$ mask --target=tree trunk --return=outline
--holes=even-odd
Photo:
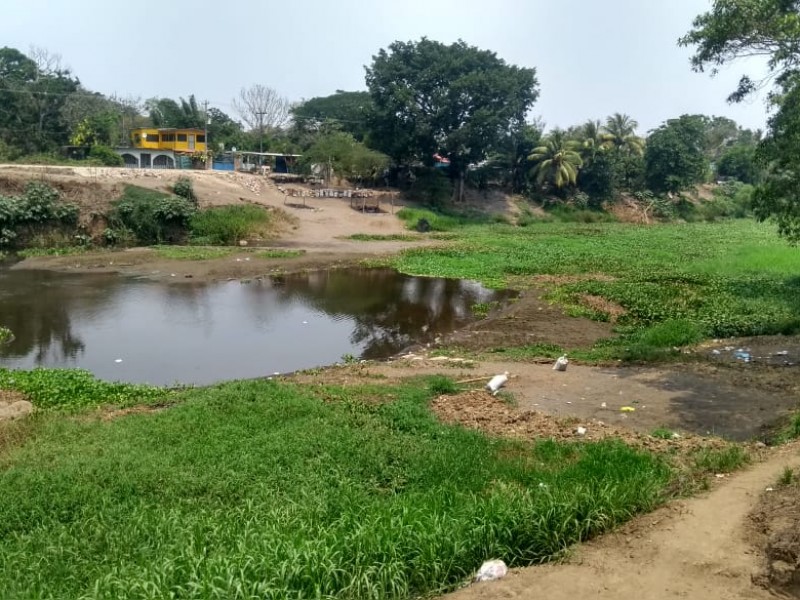
[[[466,173],[464,169],[459,169],[458,172],[457,178],[453,180],[453,203],[460,203],[464,201],[465,193],[465,183]]]

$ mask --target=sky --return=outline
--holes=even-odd
[[[0,44],[26,51],[32,44],[59,54],[87,89],[125,97],[195,97],[235,116],[231,102],[241,88],[259,83],[273,88],[292,101],[365,88],[364,70],[378,50],[397,40],[410,41],[425,37],[446,43],[462,39],[469,44],[493,51],[509,63],[536,69],[541,91],[530,117],[541,117],[547,127],[564,127],[617,112],[626,113],[638,121],[642,135],[668,119],[687,113],[726,116],[749,128],[765,128],[766,110],[763,94],[735,106],[725,102],[743,73],[764,75],[763,62],[737,63],[713,78],[690,70],[691,49],[678,47],[676,40],[688,31],[695,16],[710,9],[712,0],[407,0],[399,1],[329,0],[251,0],[247,2],[144,0],[123,3],[104,0],[0,0]]]

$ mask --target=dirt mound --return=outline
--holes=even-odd
[[[18,392],[9,390],[4,390],[0,389],[0,421],[19,418],[31,413],[33,410],[33,406],[24,395]]]
[[[759,541],[759,547],[765,558],[765,563],[761,572],[753,579],[756,583],[778,594],[787,594],[793,598],[800,598],[800,483],[770,487],[761,496],[760,504],[751,516]]]
[[[460,424],[466,427],[477,429],[493,435],[529,440],[543,438],[574,441],[594,441],[610,438],[620,439],[631,446],[663,453],[671,453],[677,451],[689,453],[704,448],[724,448],[728,443],[718,438],[709,438],[689,435],[666,439],[657,438],[622,427],[617,427],[596,419],[582,419],[578,417],[556,417],[535,411],[517,409],[500,397],[496,397],[483,390],[472,390],[458,394],[438,396],[431,404],[432,411],[444,422]]]

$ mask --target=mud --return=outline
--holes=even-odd
[[[758,550],[762,557],[762,568],[754,578],[755,583],[783,597],[800,598],[800,483],[797,479],[797,474],[792,472],[794,482],[778,482],[766,488],[760,496],[759,503],[750,516]]]

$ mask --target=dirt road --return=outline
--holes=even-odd
[[[604,600],[659,600],[671,598],[684,598],[708,600],[759,599],[776,597],[751,581],[763,568],[763,559],[759,550],[752,545],[753,531],[749,517],[767,487],[773,486],[787,466],[797,469],[800,465],[800,445],[794,444],[776,450],[767,460],[722,482],[706,495],[675,503],[634,521],[618,531],[581,546],[564,563],[539,566],[515,571],[502,580],[474,585],[447,596],[447,600],[465,600],[511,598],[538,600],[574,600],[578,598]]]

